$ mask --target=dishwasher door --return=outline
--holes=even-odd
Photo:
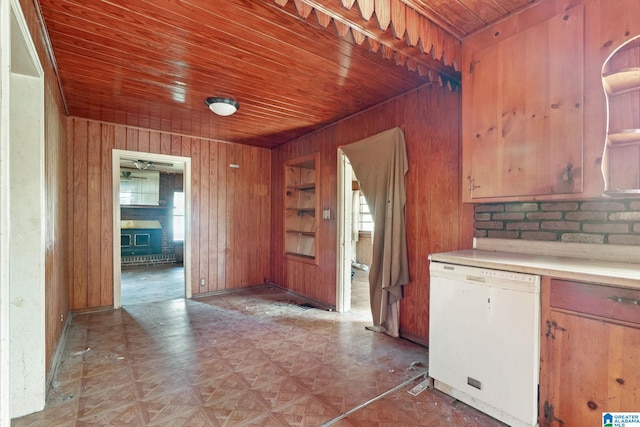
[[[538,409],[540,307],[540,276],[432,262],[430,267],[429,372],[436,388],[512,426],[536,426]]]

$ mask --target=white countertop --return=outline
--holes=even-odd
[[[640,289],[640,263],[600,259],[582,258],[554,255],[523,253],[497,250],[479,249],[465,249],[449,252],[431,254],[429,258],[433,261],[486,268],[526,273],[547,276],[564,279],[591,282]],[[599,251],[595,250],[591,255],[596,257]]]

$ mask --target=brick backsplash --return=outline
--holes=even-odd
[[[599,200],[593,201],[544,202],[499,203],[481,204],[475,205],[475,236],[477,237],[586,243],[628,245],[640,245],[640,200]]]
[[[175,254],[157,254],[155,255],[145,255],[123,256],[121,258],[121,268],[133,267],[148,266],[162,265],[167,264],[176,264],[176,258]]]

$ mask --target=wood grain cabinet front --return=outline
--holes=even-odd
[[[586,283],[546,278],[542,282],[542,303],[541,371],[539,417],[541,426],[577,426],[602,425],[602,413],[607,412],[637,412],[640,408],[640,309],[640,290],[616,287],[593,283]]]
[[[470,202],[532,198],[550,195],[565,195],[583,192],[583,117],[584,79],[582,70],[584,62],[584,12],[581,4],[526,29],[504,37],[496,30],[494,42],[475,51],[465,52],[462,99],[462,133],[463,177],[466,181],[462,193],[463,201]]]

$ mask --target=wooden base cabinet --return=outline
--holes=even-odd
[[[640,412],[640,290],[613,287],[605,285],[544,278],[542,285],[541,373],[539,411],[540,426],[601,426],[603,412]]]

